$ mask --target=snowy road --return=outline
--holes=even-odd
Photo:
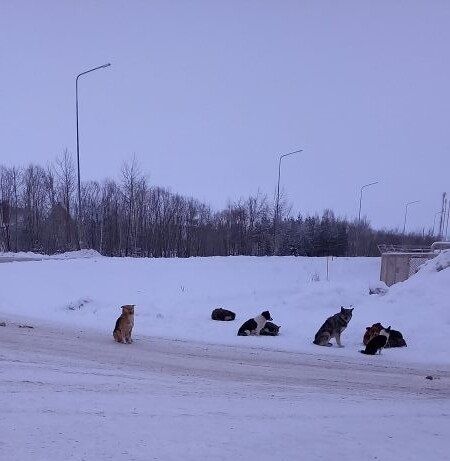
[[[364,357],[364,362],[336,357],[326,351],[319,356],[185,342],[143,337],[138,337],[133,345],[117,345],[109,337],[90,331],[78,331],[37,325],[34,329],[19,328],[17,324],[7,323],[7,327],[0,327],[0,450],[3,459],[10,461],[71,460],[148,460],[325,459],[329,455],[336,459],[420,459],[430,455],[436,460],[445,459],[450,428],[450,370],[384,366],[380,357]],[[428,373],[438,378],[431,381],[424,378]]]

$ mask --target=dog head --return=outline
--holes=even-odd
[[[134,315],[134,309],[135,305],[124,305],[121,307],[123,315]]]
[[[267,320],[270,321],[274,320],[272,319],[269,311],[263,311],[261,315]]]
[[[354,308],[345,308],[342,306],[341,305],[340,316],[348,323],[352,317],[352,313]]]
[[[280,328],[280,326],[268,321],[265,326],[268,330],[273,331],[278,333]]]

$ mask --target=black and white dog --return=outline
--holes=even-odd
[[[384,328],[380,331],[378,335],[374,336],[367,344],[365,350],[359,351],[364,354],[371,355],[375,355],[378,351],[381,355],[381,351],[385,346],[389,339],[390,333],[390,325],[388,328]]]
[[[271,321],[272,319],[269,311],[264,311],[259,315],[254,318],[247,320],[239,329],[237,334],[238,336],[259,335],[261,330],[265,325],[267,321]]]

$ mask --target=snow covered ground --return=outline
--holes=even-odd
[[[392,460],[447,460],[450,411],[449,398],[450,374],[431,367],[395,367],[368,360],[363,363],[354,359],[271,351],[236,346],[202,345],[197,343],[140,337],[131,347],[113,343],[109,337],[86,329],[42,327],[27,330],[11,323],[1,329],[0,384],[0,451],[3,459],[10,461],[111,460],[263,460]],[[424,379],[430,372],[435,376],[434,380]]]
[[[54,259],[21,263],[0,264],[0,322],[2,314],[21,315],[28,318],[94,328],[110,335],[122,304],[136,304],[135,336],[161,337],[246,346],[329,355],[365,358],[358,353],[366,326],[379,322],[402,332],[408,344],[407,348],[389,350],[375,360],[394,364],[419,362],[450,365],[450,343],[447,336],[450,323],[450,269],[437,271],[429,265],[409,280],[391,287],[386,295],[369,295],[369,287],[378,283],[380,262],[379,258],[336,258],[329,261],[329,282],[326,278],[326,258],[276,257],[272,258],[230,257],[179,259],[153,259],[107,258],[92,254],[90,258]],[[353,318],[343,336],[344,348],[319,349],[311,343],[315,333],[326,318],[338,311],[341,305],[355,307]],[[275,322],[281,326],[280,337],[237,337],[236,332],[242,322],[268,308]],[[236,321],[227,323],[211,321],[210,314],[214,307],[227,307],[237,313]],[[449,251],[440,258],[449,256]]]
[[[368,295],[369,287],[377,284],[379,269],[378,258],[340,258],[329,261],[329,282],[324,258],[202,258],[183,260],[153,260],[91,256],[0,264],[0,320],[7,324],[0,328],[0,452],[7,461],[112,460],[275,460],[294,459],[391,460],[447,459],[450,426],[450,343],[447,336],[450,319],[450,251],[425,265],[412,279],[390,288],[386,295]],[[403,331],[409,347],[384,351],[380,357],[359,355],[364,327],[378,321]],[[314,334],[325,318],[349,303],[355,306],[353,318],[343,336],[344,348],[322,348],[310,344]],[[267,308],[281,328],[280,337],[236,337],[241,322]],[[135,341],[132,346],[113,343],[111,332],[121,304],[136,303]],[[211,309],[220,306],[233,309],[238,314],[235,322],[221,323],[210,320]],[[34,325],[33,329],[18,327],[23,324]]]

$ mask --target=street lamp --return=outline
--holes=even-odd
[[[443,211],[439,211],[435,213],[433,223],[433,227],[432,234],[434,237],[435,233],[434,235],[435,231],[435,228],[436,218],[438,215],[443,213]]]
[[[376,181],[362,186],[360,190],[360,195],[359,208],[358,219],[358,223],[360,223],[361,217],[362,198],[363,194],[363,190],[368,187],[375,185],[379,183],[379,181]]]
[[[450,215],[450,205],[448,205],[447,210],[446,224],[445,235],[445,240],[447,240],[448,236],[449,217]],[[444,234],[442,237],[444,241]]]
[[[81,76],[100,69],[108,67],[112,64],[107,63],[106,64],[93,68],[81,73],[76,76],[76,130],[77,140],[76,138],[77,144],[77,168],[78,178],[77,176],[78,182],[78,220],[79,226],[81,219],[81,191],[80,170],[79,147],[79,133],[78,110],[78,80]]]
[[[403,234],[405,234],[406,225],[407,215],[409,205],[421,202],[418,200],[415,201],[413,201],[406,203],[405,208],[404,224],[403,229]]]
[[[275,215],[274,226],[274,253],[278,252],[277,251],[276,244],[276,238],[277,226],[279,211],[279,201],[280,185],[281,167],[281,163],[282,159],[288,156],[293,155],[299,153],[303,151],[302,149],[280,155],[279,159],[278,174],[277,192],[276,205]]]

